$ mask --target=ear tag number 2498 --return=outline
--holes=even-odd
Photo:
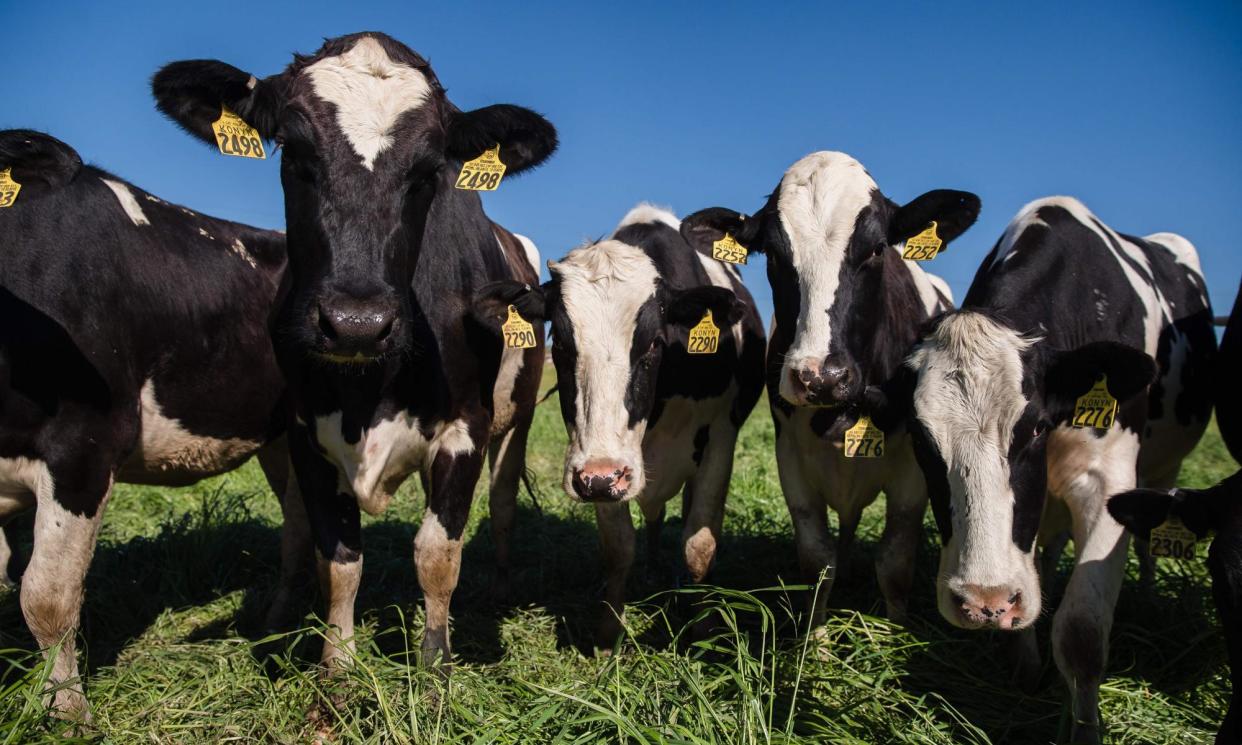
[[[844,455],[848,458],[871,458],[882,457],[884,453],[885,439],[884,432],[872,422],[869,416],[864,415],[859,417],[858,422],[846,431],[844,441]]]
[[[258,159],[267,159],[262,140],[257,131],[231,110],[222,106],[221,116],[212,125],[218,148],[221,153],[226,155]]]
[[[454,186],[459,189],[478,191],[491,191],[496,190],[507,168],[499,159],[499,143],[493,147],[484,151],[480,156],[463,164],[458,178]]]
[[[920,233],[906,240],[902,257],[907,260],[920,261],[927,261],[935,258],[943,245],[943,240],[937,235],[937,223],[932,221],[929,227]]]
[[[688,338],[688,346],[687,350],[689,354],[713,354],[718,350],[719,334],[719,329],[714,323],[711,310],[707,310],[702,320],[690,330]]]
[[[508,318],[502,325],[502,330],[505,348],[522,349],[527,349],[536,347],[536,338],[532,324],[524,319],[513,305],[508,305]]]
[[[1076,428],[1092,428],[1103,430],[1111,428],[1116,416],[1118,401],[1108,392],[1106,376],[1102,376],[1088,392],[1077,399],[1074,410],[1071,425]]]

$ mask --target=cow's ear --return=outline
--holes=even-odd
[[[680,289],[672,288],[668,290],[667,320],[671,323],[688,328],[693,327],[701,321],[709,309],[712,313],[714,321],[718,327],[731,326],[743,317],[746,307],[731,290],[722,287],[710,286],[702,286],[688,289]]]
[[[152,79],[151,85],[157,108],[193,136],[214,145],[216,141],[211,125],[220,118],[223,107],[227,107],[254,128],[264,139],[271,139],[275,133],[283,101],[279,76],[261,80],[237,68],[217,60],[187,60],[168,64],[159,70]]]
[[[889,224],[889,243],[895,245],[926,230],[933,221],[937,223],[936,234],[945,244],[941,250],[967,230],[977,219],[981,205],[979,197],[969,192],[942,189],[930,191],[899,208]]]
[[[472,310],[475,319],[483,326],[497,330],[508,319],[508,306],[513,306],[524,319],[534,325],[541,325],[546,317],[543,287],[536,285],[532,285],[512,280],[500,280],[482,286],[474,295]]]
[[[1150,489],[1136,489],[1114,495],[1108,500],[1107,507],[1113,518],[1137,536],[1146,539],[1152,529],[1160,525],[1167,519],[1170,509],[1174,504],[1174,498],[1167,491]]]
[[[499,145],[499,157],[506,167],[506,175],[519,173],[543,163],[558,147],[558,139],[555,127],[544,117],[526,108],[507,104],[498,104],[466,112],[455,111],[450,115],[447,127],[446,154],[451,158],[464,161],[476,158],[486,150]]]
[[[1107,390],[1120,404],[1144,392],[1156,377],[1157,369],[1155,361],[1144,352],[1128,345],[1114,342],[1095,342],[1067,351],[1053,351],[1046,363],[1044,382],[1048,409],[1054,420],[1060,422],[1071,418],[1076,400],[1088,392],[1102,376],[1107,376]]]
[[[730,235],[750,252],[763,253],[763,247],[758,240],[761,220],[737,211],[720,207],[714,207],[701,210],[686,217],[681,221],[680,230],[682,237],[696,250],[710,253],[713,243],[723,238],[726,233]]]
[[[36,131],[19,129],[0,131],[0,170],[11,169],[11,178],[24,187],[33,184],[41,184],[49,188],[57,188],[70,182],[78,173],[82,166],[81,159],[73,148],[53,137]]]

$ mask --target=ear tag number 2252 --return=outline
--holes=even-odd
[[[502,325],[502,330],[505,348],[522,349],[527,349],[536,347],[536,338],[532,324],[524,319],[513,305],[508,305],[508,318]]]
[[[226,155],[258,159],[267,159],[262,140],[257,131],[231,110],[222,106],[221,116],[212,125],[218,148],[221,153]]]
[[[1118,401],[1108,392],[1106,376],[1102,376],[1088,392],[1077,399],[1074,410],[1071,425],[1076,428],[1092,428],[1103,430],[1111,428],[1116,416]]]
[[[499,160],[499,143],[493,147],[485,151],[478,157],[464,163],[455,185],[457,189],[480,191],[491,191],[496,190],[506,170],[506,165]]]
[[[713,354],[718,350],[719,334],[719,329],[714,323],[711,310],[707,310],[702,320],[689,331],[688,346],[687,350],[689,354]]]
[[[731,235],[726,233],[724,237],[712,243],[712,255],[715,259],[735,264],[747,264],[748,250],[743,246]]]
[[[0,208],[7,208],[13,206],[21,188],[21,184],[13,180],[11,174],[11,168],[6,168],[0,171]]]
[[[846,431],[844,441],[844,455],[848,458],[869,458],[882,457],[884,453],[885,437],[884,432],[872,422],[869,416],[864,415],[859,417],[857,423]]]
[[[906,240],[902,259],[917,261],[927,261],[935,258],[943,245],[943,242],[937,234],[937,223],[932,221],[929,227],[920,233]]]
[[[1192,560],[1196,558],[1195,552],[1197,537],[1195,533],[1187,528],[1178,517],[1170,515],[1165,522],[1151,531],[1149,547],[1152,556],[1160,558],[1171,558],[1181,560]]]

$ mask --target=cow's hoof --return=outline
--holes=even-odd
[[[56,718],[76,723],[80,725],[90,725],[94,719],[86,697],[80,688],[62,688],[51,695],[51,712]],[[74,727],[72,732],[73,736],[79,736],[80,727]]]
[[[597,655],[606,656],[611,654],[617,645],[622,632],[622,626],[618,618],[609,610],[605,610],[595,632],[594,645]]]
[[[446,678],[450,675],[452,667],[451,654],[447,639],[433,634],[428,634],[423,641],[421,651],[421,664],[428,669],[438,673],[441,677]]]
[[[1076,722],[1072,728],[1069,745],[1101,745],[1102,740],[1101,735],[1101,728],[1099,724],[1083,723]]]
[[[494,577],[489,589],[489,601],[494,608],[506,608],[511,606],[513,597],[511,580],[507,572],[503,574],[498,574]]]

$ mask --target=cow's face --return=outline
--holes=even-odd
[[[792,341],[784,357],[779,386],[780,396],[794,405],[835,406],[859,400],[866,385],[884,381],[866,380],[877,337],[882,336],[875,304],[885,301],[886,268],[901,260],[896,249],[936,221],[939,236],[946,244],[966,230],[978,216],[979,200],[971,193],[943,190],[929,192],[902,207],[885,198],[862,164],[842,153],[816,152],[800,160],[788,170],[762,210],[752,216],[716,207],[693,214],[682,221],[682,234],[701,250],[710,250],[711,244],[728,232],[751,251],[766,253],[778,328],[792,329]]]
[[[153,88],[159,108],[193,134],[214,143],[211,125],[225,105],[279,145],[293,288],[279,331],[284,345],[331,362],[358,363],[399,353],[409,336],[411,299],[410,284],[432,200],[453,187],[461,163],[498,144],[509,175],[541,163],[556,146],[555,130],[545,119],[528,110],[503,104],[463,113],[450,103],[429,64],[410,49],[381,33],[365,33],[329,40],[315,55],[297,58],[283,73],[261,80],[218,61],[191,61],[169,64],[154,77]]]
[[[724,331],[742,317],[744,307],[730,290],[717,287],[702,287],[684,290],[663,285],[652,261],[641,249],[612,239],[571,251],[561,262],[548,262],[553,278],[544,290],[553,339],[552,353],[557,372],[562,413],[569,435],[564,474],[564,489],[571,498],[583,501],[627,501],[640,495],[645,484],[642,442],[656,400],[658,372],[666,351],[676,346],[683,353],[688,329],[698,324],[709,309],[717,326]]]
[[[916,456],[924,473],[943,545],[937,584],[938,607],[945,618],[959,627],[1017,629],[1032,625],[1041,610],[1040,584],[1035,564],[1035,543],[1045,499],[1048,465],[1047,442],[1052,430],[1069,422],[1077,398],[1087,392],[1101,375],[1107,375],[1109,390],[1121,403],[1143,391],[1155,375],[1154,361],[1140,350],[1102,341],[1064,352],[1050,349],[1046,343],[1022,336],[985,314],[964,311],[944,316],[911,355],[908,363],[918,377],[913,396],[912,437]]]

